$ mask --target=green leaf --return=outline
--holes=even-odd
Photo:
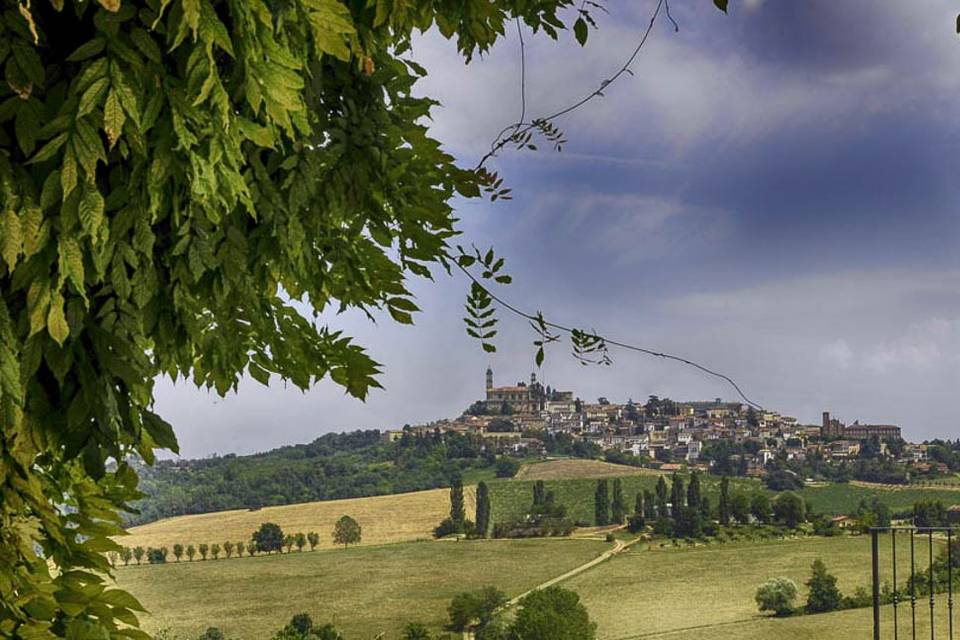
[[[64,311],[64,300],[61,293],[58,291],[52,295],[48,314],[46,320],[47,331],[57,344],[62,346],[69,335],[69,328]]]
[[[65,152],[60,174],[62,195],[63,200],[66,200],[76,187],[78,176],[78,169],[76,161],[72,153]]]
[[[92,185],[85,188],[84,192],[79,204],[78,212],[81,224],[84,230],[91,238],[95,245],[99,235],[100,229],[104,221],[104,200],[102,196],[95,186]]]
[[[201,0],[182,0],[183,19],[195,36],[198,28],[201,14]]]
[[[121,135],[126,117],[115,89],[111,86],[104,107],[104,122],[103,127],[108,139],[109,147],[112,149]]]
[[[0,237],[0,255],[11,271],[15,268],[22,250],[23,242],[21,221],[18,215],[9,209],[2,213],[2,237]]]
[[[88,87],[81,97],[78,108],[77,117],[79,118],[89,113],[99,104],[107,90],[109,81],[106,77],[101,77]]]
[[[69,137],[68,132],[62,132],[44,145],[29,161],[28,164],[33,164],[43,162],[52,158],[57,152],[67,141]]]
[[[118,589],[109,589],[101,593],[99,597],[101,601],[111,605],[121,607],[135,611],[145,612],[146,610],[140,602],[133,596],[125,591]]]
[[[726,13],[728,8],[728,0],[714,0],[714,3],[717,8]]]
[[[83,61],[100,53],[105,48],[105,39],[101,37],[97,37],[92,39],[81,45],[70,54],[67,58],[68,61],[75,62]]]
[[[143,424],[151,438],[159,447],[167,449],[175,453],[179,453],[179,447],[172,426],[164,420],[158,415],[149,411],[145,411],[143,415]]]
[[[581,17],[576,20],[574,27],[574,34],[577,41],[581,46],[586,44],[588,37],[588,26],[586,21]]]
[[[84,279],[84,270],[82,253],[79,245],[75,239],[71,237],[61,236],[59,242],[59,267],[61,282],[67,278],[76,288],[79,293],[86,299]]]

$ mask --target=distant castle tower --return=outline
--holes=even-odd
[[[536,374],[535,372],[531,372],[530,377],[530,386],[533,387],[537,384],[537,379]]]
[[[492,369],[489,365],[486,371],[486,389],[488,390],[492,389],[494,385],[493,380],[493,373]]]

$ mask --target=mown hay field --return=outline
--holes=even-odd
[[[515,480],[525,480],[529,481],[586,478],[598,478],[637,475],[659,476],[661,472],[654,470],[593,460],[572,458],[545,461],[545,462],[530,463],[523,465],[515,476]]]
[[[268,507],[256,510],[235,510],[169,518],[129,529],[130,535],[116,539],[123,546],[166,547],[171,550],[175,543],[190,544],[249,541],[252,533],[264,522],[273,522],[280,525],[285,533],[309,532],[314,531],[320,534],[320,549],[333,547],[332,533],[335,522],[343,515],[350,515],[362,526],[362,545],[375,545],[432,538],[432,529],[449,514],[449,489],[438,489],[411,493]],[[465,500],[468,513],[475,511],[474,490],[468,486],[465,490]]]
[[[833,626],[824,624],[824,616],[804,616],[788,620],[772,620],[758,612],[754,597],[757,587],[771,577],[791,578],[800,588],[799,604],[805,601],[811,563],[822,558],[830,572],[837,576],[839,589],[848,595],[860,586],[869,589],[871,577],[870,541],[868,535],[832,538],[804,538],[783,541],[719,544],[693,548],[634,548],[591,571],[574,578],[564,585],[577,591],[598,625],[599,640],[622,640],[645,638],[712,640],[716,638],[831,638],[844,639],[868,637],[871,611],[864,609],[834,614]],[[901,578],[909,574],[909,557],[899,552],[898,572]],[[891,562],[888,546],[883,545],[881,565],[888,572]],[[823,634],[829,628],[834,635]]]
[[[306,612],[317,622],[334,622],[349,640],[369,640],[384,632],[386,640],[396,640],[406,622],[421,621],[439,633],[447,618],[446,607],[455,594],[493,584],[512,597],[599,555],[611,546],[603,541],[543,539],[537,540],[434,541],[275,555],[238,559],[121,567],[116,572],[119,585],[134,594],[153,614],[143,619],[148,630],[170,629],[178,639],[190,640],[212,625],[221,628],[229,639],[265,640],[297,613]]]

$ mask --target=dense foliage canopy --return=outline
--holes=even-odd
[[[0,95],[0,582],[0,635],[28,637],[135,637],[137,601],[102,583],[109,567],[101,552],[118,548],[107,537],[120,532],[118,511],[136,494],[137,475],[125,461],[134,453],[151,463],[155,447],[177,448],[172,428],[151,410],[154,379],[163,374],[227,393],[246,373],[265,384],[274,374],[303,389],[327,376],[361,399],[376,382],[377,364],[346,336],[314,318],[327,310],[384,309],[402,323],[416,310],[404,281],[444,259],[454,227],[451,198],[479,195],[483,175],[459,168],[429,135],[425,124],[433,101],[412,95],[412,86],[425,70],[408,57],[413,32],[435,27],[467,58],[489,49],[513,18],[552,35],[564,26],[557,14],[573,1],[471,0],[459,3],[317,0],[38,0],[22,3],[6,0],[0,27],[0,62],[5,66]]]

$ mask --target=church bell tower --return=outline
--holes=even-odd
[[[485,389],[490,390],[493,388],[493,373],[492,369],[489,365],[486,371]]]

